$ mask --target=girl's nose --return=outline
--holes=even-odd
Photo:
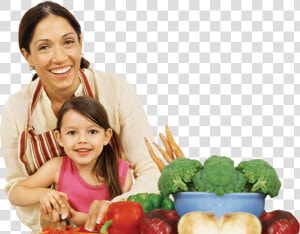
[[[59,46],[57,46],[54,51],[53,58],[53,62],[58,63],[56,64],[61,64],[65,62],[68,56],[67,55],[63,48],[62,48]]]
[[[85,134],[80,134],[78,139],[80,140],[77,142],[82,143],[87,143],[87,138]]]

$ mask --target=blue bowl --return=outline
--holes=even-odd
[[[218,218],[226,213],[231,212],[245,212],[250,213],[258,217],[262,214],[265,206],[265,199],[266,195],[258,193],[227,193],[222,196],[218,196],[214,193],[202,192],[181,192],[173,194],[174,198],[175,208],[179,215],[181,216],[187,213],[195,211],[201,211],[206,212],[211,211],[215,213]]]

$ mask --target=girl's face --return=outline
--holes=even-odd
[[[112,135],[112,129],[107,129],[106,131],[101,127],[95,123],[78,112],[73,110],[68,110],[64,115],[62,119],[60,132],[56,131],[55,135],[58,142],[64,149],[68,157],[69,157],[74,161],[76,166],[78,170],[83,167],[92,169],[95,164],[97,158],[101,153],[104,146],[108,144]]]
[[[53,15],[49,15],[38,23],[35,29],[33,37],[30,46],[30,54],[24,49],[22,49],[22,53],[30,66],[34,66],[37,73],[41,80],[46,92],[50,90],[55,93],[69,88],[75,91],[80,82],[78,72],[80,67],[82,44],[81,39],[79,42],[77,34],[67,20],[62,17]]]

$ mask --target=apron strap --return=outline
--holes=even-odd
[[[41,94],[42,86],[41,80],[39,80],[30,105],[27,118],[26,128],[21,134],[19,141],[19,146],[18,151],[21,162],[23,163],[29,176],[31,174],[29,169],[27,160],[24,157],[27,145],[27,134],[31,134],[33,140],[36,148],[38,142],[42,142],[43,145],[47,145],[49,147],[53,150],[57,148],[58,154],[62,155],[64,153],[62,148],[58,146],[54,147],[56,143],[54,138],[50,141],[49,135],[49,131],[38,135],[35,134],[33,128],[32,130],[30,118],[35,108]],[[91,89],[87,79],[83,71],[80,68],[78,73],[80,80],[83,86],[84,95],[94,98],[94,96]],[[54,155],[48,153],[48,150],[45,150],[42,146],[43,152],[45,156],[45,160],[48,160],[51,156],[51,159]],[[44,163],[38,160],[38,165],[35,166],[37,170]],[[39,159],[39,155],[37,155],[36,159]],[[33,154],[33,161],[35,160],[34,157],[35,157]],[[39,154],[37,150],[36,149],[36,153]],[[50,130],[51,133],[54,130]],[[53,137],[55,135],[52,133]],[[51,147],[49,146],[54,145]]]
[[[28,112],[27,125],[26,127],[29,128],[31,128],[30,123],[30,117],[34,110],[38,100],[41,94],[41,90],[42,86],[41,80],[39,80],[38,84],[34,93],[32,101],[30,108],[30,111]],[[83,88],[85,95],[90,97],[93,98],[94,98],[94,96],[91,89],[87,79],[84,73],[80,68],[79,71],[79,77],[83,86]]]
[[[79,69],[80,73],[79,71],[79,76],[81,80],[85,94],[85,95],[90,97],[94,99],[94,96],[91,89],[87,79],[84,73],[81,69]]]

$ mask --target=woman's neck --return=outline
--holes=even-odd
[[[47,95],[51,102],[51,108],[55,115],[58,116],[58,113],[65,101],[71,97],[74,96],[74,92],[60,92],[56,93],[56,95],[50,93],[46,91]]]
[[[56,90],[43,86],[46,93],[51,102],[51,108],[56,116],[58,116],[58,113],[65,101],[71,97],[75,95],[74,94],[80,84],[80,81],[78,77],[78,82],[74,82],[74,85],[71,87],[67,89],[61,90]]]

